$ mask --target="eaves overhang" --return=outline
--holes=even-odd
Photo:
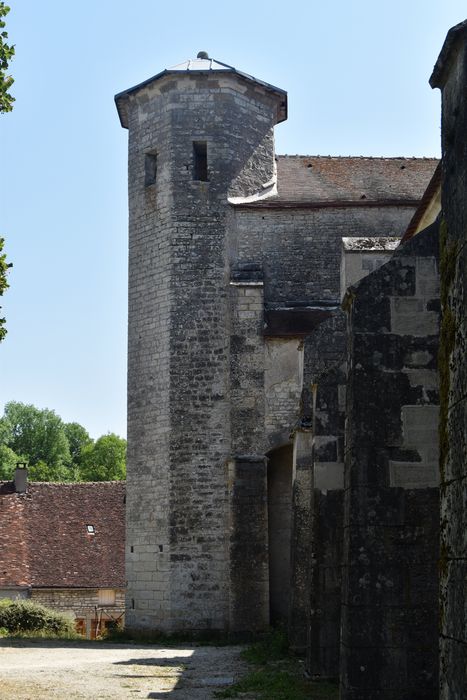
[[[220,65],[225,66],[225,68],[207,69],[188,69],[166,69],[146,80],[134,86],[115,95],[115,101],[121,124],[123,128],[128,128],[128,122],[127,105],[129,97],[148,86],[168,76],[193,75],[205,76],[234,75],[245,82],[262,87],[265,91],[275,95],[278,101],[276,124],[287,120],[287,92],[271,84],[267,83],[227,65],[216,62]]]
[[[325,209],[352,208],[373,208],[396,207],[406,207],[413,208],[419,205],[421,199],[400,199],[358,200],[328,200],[304,201],[284,200],[279,197],[275,199],[267,199],[248,202],[229,202],[232,207],[240,209]]]
[[[316,301],[318,302],[295,303],[287,304],[273,308],[264,308],[264,322],[263,335],[267,338],[303,338],[311,334],[316,327],[329,318],[339,308],[339,304],[335,301]]]
[[[436,207],[436,197],[439,201],[438,207],[440,208],[440,195],[442,180],[442,161],[439,162],[420,202],[409,223],[407,228],[400,241],[401,245],[414,236],[420,229],[420,224],[430,207]]]

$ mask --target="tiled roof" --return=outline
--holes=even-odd
[[[277,156],[278,195],[262,201],[259,206],[274,202],[278,204],[289,202],[305,203],[330,202],[361,202],[361,204],[383,201],[388,202],[406,200],[413,201],[421,198],[438,163],[436,158],[333,157],[328,156]]]
[[[16,494],[12,482],[0,482],[0,587],[14,586],[115,588],[124,586],[125,508],[124,504],[125,482],[105,482],[64,484],[48,483],[29,483],[27,494]],[[94,535],[88,532],[88,525],[94,527]]]
[[[176,76],[181,73],[192,73],[200,75],[204,74],[209,76],[214,73],[232,74],[245,81],[261,86],[268,92],[274,94],[278,100],[277,117],[277,123],[287,119],[287,92],[277,87],[258,79],[231,66],[222,62],[207,57],[206,52],[201,52],[196,59],[189,59],[168,69],[162,71],[148,79],[130,88],[115,95],[115,100],[121,123],[124,128],[128,128],[128,123],[127,104],[128,96],[153,83],[167,76]]]

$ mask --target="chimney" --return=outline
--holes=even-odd
[[[22,462],[18,462],[16,465],[14,480],[14,484],[16,493],[22,494],[27,492],[28,484],[28,480],[27,475],[28,471],[27,467],[27,463]]]

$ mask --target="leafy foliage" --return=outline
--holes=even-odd
[[[3,18],[7,15],[10,9],[5,3],[0,1],[0,113],[11,111],[14,100],[9,91],[14,81],[12,77],[7,74],[9,63],[13,57],[15,52],[14,46],[7,44],[8,34],[5,30],[5,22]],[[4,239],[0,237],[0,296],[2,296],[5,290],[8,288],[7,275],[8,270],[12,265],[6,261],[6,256],[2,252],[4,244]],[[0,342],[6,334],[5,323],[5,318],[0,318]]]
[[[8,269],[13,265],[7,262],[6,255],[2,252],[4,244],[4,239],[0,237],[0,296],[2,296],[4,292],[9,286],[7,278]],[[0,342],[6,334],[5,323],[5,318],[0,318]]]
[[[126,472],[126,441],[113,433],[101,437],[93,444],[88,445],[82,450],[80,470],[81,479],[87,481],[96,481],[121,480],[125,478]]]
[[[70,463],[71,459],[68,440],[66,436],[62,420],[54,411],[47,409],[39,409],[32,405],[11,401],[5,405],[4,415],[0,420],[9,436],[6,443],[16,454],[26,455],[31,466],[43,462],[55,469]]]
[[[54,411],[47,409],[40,409],[32,405],[11,401],[5,405],[4,415],[0,419],[0,479],[11,479],[17,462],[22,461],[29,463],[29,478],[33,481],[100,481],[126,479],[126,441],[115,434],[103,435],[95,443],[84,427],[77,423],[65,423]]]
[[[37,481],[66,482],[79,480],[75,471],[71,470],[62,464],[49,466],[45,461],[41,460],[28,468],[28,478],[32,481]]]
[[[24,461],[22,457],[18,455],[10,448],[4,444],[0,444],[0,480],[7,480],[11,479],[17,462]]]
[[[0,112],[8,112],[12,110],[12,104],[15,98],[9,92],[14,80],[11,76],[7,74],[9,64],[15,53],[15,48],[7,43],[8,34],[5,30],[5,22],[3,18],[9,13],[10,9],[4,2],[0,2]]]
[[[82,454],[84,449],[92,444],[93,442],[85,428],[75,421],[70,423],[65,423],[64,428],[65,434],[68,440],[71,459],[72,464],[78,467],[81,463]]]
[[[43,606],[30,601],[2,599],[0,602],[0,628],[4,628],[9,634],[16,634],[41,633],[53,636],[75,636],[74,621],[65,614],[53,611]]]

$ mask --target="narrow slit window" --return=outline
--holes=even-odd
[[[145,156],[145,186],[147,187],[155,184],[157,176],[157,153],[146,153]]]
[[[199,181],[208,181],[207,145],[207,141],[193,141],[193,154],[194,162],[193,179]]]

